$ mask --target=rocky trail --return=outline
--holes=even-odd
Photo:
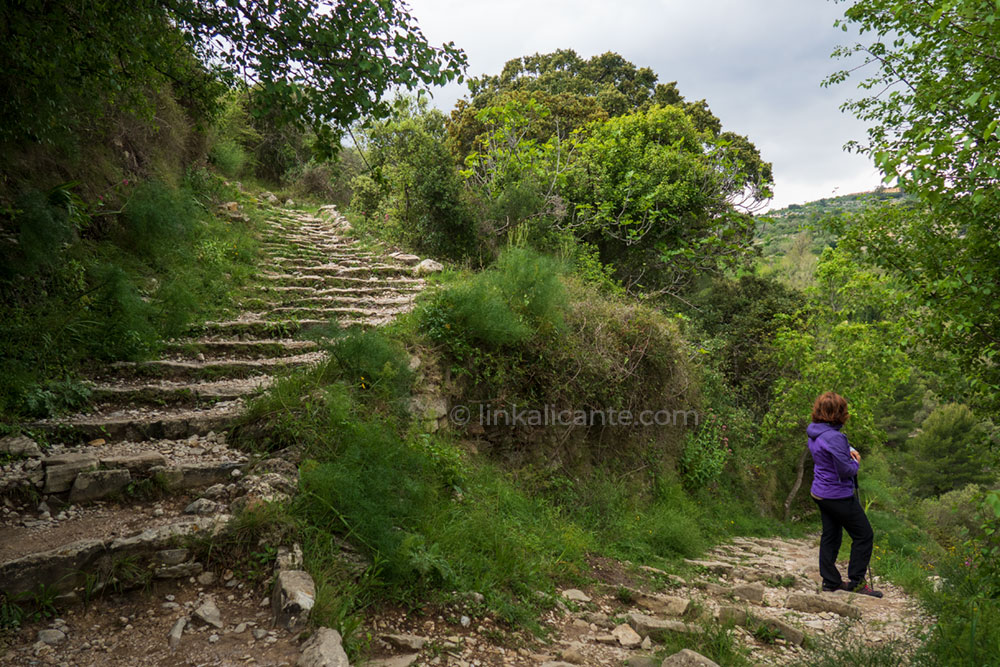
[[[347,222],[329,206],[316,216],[275,208],[264,248],[268,258],[259,289],[245,300],[246,311],[231,319],[205,323],[183,340],[171,341],[162,360],[108,366],[92,378],[94,402],[88,412],[31,425],[46,447],[24,436],[0,440],[0,588],[7,598],[59,610],[0,637],[0,663],[15,665],[348,665],[337,634],[325,629],[305,630],[315,590],[295,545],[264,545],[278,554],[273,590],[254,589],[246,576],[211,561],[211,536],[221,535],[240,506],[290,495],[297,485],[297,466],[280,455],[259,461],[228,445],[225,432],[248,398],[265,389],[279,372],[322,360],[317,344],[294,337],[306,326],[328,324],[378,326],[409,309],[431,266],[412,255],[378,256],[362,251],[346,236]],[[849,637],[874,645],[895,641],[905,651],[930,621],[904,592],[883,581],[884,600],[844,593],[819,594],[816,540],[753,539],[735,539],[673,573],[602,559],[592,561],[592,583],[554,595],[542,622],[549,631],[544,639],[510,631],[493,620],[476,592],[449,607],[421,613],[383,610],[368,618],[358,634],[369,637],[370,666],[426,665],[558,667],[568,665],[714,665],[682,646],[698,647],[701,635],[714,627],[729,627],[753,664],[808,663],[809,652],[817,643]]]

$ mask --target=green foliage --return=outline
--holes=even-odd
[[[494,267],[476,275],[467,281],[440,290],[421,310],[422,326],[433,341],[446,344],[459,355],[477,346],[496,347],[515,345],[524,342],[533,335],[553,333],[561,328],[566,295],[555,260],[525,249],[512,249],[501,255]]]
[[[211,109],[221,86],[198,62],[182,33],[173,27],[165,4],[143,0],[123,6],[116,2],[71,0],[55,4],[38,2],[7,3],[0,12],[0,39],[7,46],[0,57],[0,89],[5,90],[0,106],[5,121],[0,132],[0,156],[6,163],[9,149],[35,141],[64,142],[81,127],[106,114],[111,107],[151,119],[154,106],[149,92],[172,85],[184,98],[187,106],[203,117]]]
[[[139,359],[155,349],[161,336],[180,334],[191,320],[224,306],[231,290],[249,277],[256,254],[256,243],[248,226],[207,216],[201,207],[213,205],[212,196],[233,197],[232,192],[222,192],[212,178],[192,171],[184,186],[175,189],[162,183],[120,184],[125,206],[116,211],[117,204],[85,206],[71,197],[41,199],[37,207],[15,212],[14,224],[36,224],[40,210],[49,219],[77,219],[73,226],[86,232],[85,238],[71,237],[71,242],[49,246],[31,266],[19,265],[25,270],[0,281],[0,327],[3,355],[0,364],[0,411],[6,418],[18,412],[39,416],[75,409],[86,399],[86,392],[73,378],[75,368],[87,360]]]
[[[390,117],[369,127],[363,132],[361,147],[373,171],[371,175],[356,178],[352,209],[389,238],[400,241],[423,252],[458,259],[475,255],[475,225],[463,195],[462,184],[455,167],[454,160],[448,149],[444,115],[436,110],[428,110],[424,98],[415,101],[400,97],[395,103]]]
[[[694,489],[710,486],[717,483],[732,453],[727,432],[728,425],[724,423],[713,412],[708,412],[703,417],[697,429],[688,432],[679,464],[679,469],[687,486]]]
[[[906,286],[911,309],[913,337],[930,349],[948,352],[975,394],[975,403],[994,411],[1000,400],[1000,368],[996,363],[999,342],[994,334],[1000,327],[1000,301],[995,297],[996,268],[1000,263],[1000,248],[996,243],[1000,206],[996,183],[1000,170],[999,97],[994,85],[1000,74],[1000,7],[982,0],[961,0],[939,3],[900,3],[887,0],[862,0],[847,9],[844,27],[852,23],[875,38],[874,43],[841,48],[834,55],[850,57],[860,53],[871,71],[858,83],[866,96],[846,103],[845,107],[870,125],[867,144],[851,143],[851,147],[871,156],[888,180],[898,179],[903,188],[919,198],[921,206],[873,211],[854,217],[843,233],[841,245],[862,259],[899,277]],[[848,79],[852,68],[829,76],[827,83],[838,83]]]
[[[780,315],[789,323],[776,331],[774,357],[783,369],[774,386],[774,399],[762,425],[762,439],[772,448],[773,460],[786,484],[794,479],[795,457],[804,455],[805,431],[815,397],[827,391],[835,391],[848,399],[850,419],[844,429],[854,446],[865,455],[876,452],[885,438],[878,419],[882,406],[894,396],[897,387],[908,381],[912,363],[899,342],[905,334],[893,309],[894,286],[887,277],[859,266],[842,253],[826,250],[817,270],[817,284],[809,290],[808,318],[798,322]]]
[[[700,281],[686,297],[687,307],[683,310],[696,326],[697,335],[708,339],[701,342],[707,361],[718,368],[727,382],[733,403],[762,418],[770,405],[774,383],[783,371],[775,356],[774,343],[779,328],[796,328],[802,323],[797,313],[806,306],[806,296],[771,279],[745,275],[736,280],[723,277]]]
[[[980,526],[979,509],[983,495],[981,488],[974,484],[969,484],[964,487],[951,490],[936,497],[926,498],[921,501],[919,507],[922,522],[936,542],[946,547],[952,547],[959,543],[963,535],[974,531]]]
[[[979,505],[980,526],[970,534],[967,540],[944,559],[940,568],[942,579],[942,590],[927,597],[931,612],[936,614],[938,620],[924,649],[928,662],[938,661],[953,665],[970,665],[991,664],[1000,650],[1000,522],[1000,493],[991,490]]]
[[[937,496],[969,484],[990,484],[996,480],[994,453],[990,451],[985,427],[967,406],[959,404],[948,404],[937,407],[924,421],[918,434],[908,442],[910,483],[915,494],[922,497]]]
[[[324,375],[331,376],[330,370],[335,364],[338,370],[335,376],[365,391],[375,392],[392,399],[399,399],[408,396],[413,380],[413,373],[409,367],[409,359],[404,349],[396,342],[375,331],[358,329],[350,332],[328,345],[327,349],[333,358],[324,371]]]

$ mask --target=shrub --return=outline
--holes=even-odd
[[[936,541],[946,547],[955,545],[961,541],[965,534],[978,528],[981,521],[978,510],[983,495],[978,485],[970,484],[962,488],[949,491],[936,498],[927,498],[922,500],[919,505],[921,520]]]
[[[967,406],[959,404],[948,404],[937,407],[921,425],[921,430],[908,445],[908,466],[914,493],[924,497],[941,494],[968,484],[988,484],[996,480],[996,476],[992,469],[992,456],[985,427]]]
[[[704,488],[717,482],[732,454],[727,431],[728,426],[724,423],[712,412],[708,412],[695,430],[688,432],[680,462],[680,469],[686,485],[692,489]]]
[[[231,178],[239,178],[243,173],[249,162],[249,156],[242,146],[232,140],[220,140],[213,144],[209,151],[209,159],[223,174]]]

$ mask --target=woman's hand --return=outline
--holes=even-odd
[[[856,462],[860,463],[861,457],[860,453],[855,449],[852,447],[850,451],[850,455],[852,459]]]

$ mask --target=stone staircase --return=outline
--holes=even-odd
[[[0,589],[8,600],[35,600],[40,594],[59,608],[92,598],[103,590],[124,588],[123,563],[128,565],[129,576],[143,582],[186,581],[208,574],[196,554],[178,546],[185,536],[218,534],[226,525],[234,506],[294,492],[297,481],[296,465],[278,458],[258,463],[228,445],[225,433],[248,399],[267,388],[279,373],[320,362],[325,356],[314,342],[294,338],[308,326],[378,326],[409,310],[425,281],[416,273],[441,268],[412,255],[396,254],[383,257],[361,249],[344,233],[350,226],[331,206],[322,208],[319,217],[277,207],[270,212],[259,285],[244,301],[245,311],[228,320],[206,322],[191,330],[189,337],[168,342],[163,358],[144,362],[111,364],[92,376],[92,404],[86,412],[31,424],[27,430],[48,445],[43,450],[28,438],[7,438],[0,451],[21,451],[0,466]],[[29,644],[16,657],[59,651],[57,646]],[[167,629],[158,641],[166,647]]]

